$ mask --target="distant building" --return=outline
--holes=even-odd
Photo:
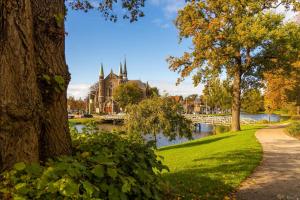
[[[147,83],[143,83],[142,81],[138,80],[128,80],[127,65],[125,59],[124,65],[124,69],[122,64],[120,62],[119,75],[116,75],[111,69],[111,71],[105,78],[104,73],[104,69],[102,64],[99,77],[99,82],[94,86],[96,87],[94,93],[90,94],[89,97],[89,113],[99,113],[109,114],[118,113],[121,111],[118,105],[118,103],[113,100],[113,91],[120,85],[126,83],[134,83],[138,85],[142,90],[144,94],[144,97],[147,97],[149,86]]]

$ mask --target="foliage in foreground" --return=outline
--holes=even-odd
[[[2,174],[0,185],[0,198],[4,199],[92,199],[160,199],[162,192],[161,188],[162,181],[160,173],[165,168],[159,160],[153,150],[148,147],[144,144],[122,137],[116,133],[107,133],[79,134],[73,130],[73,156],[65,157],[60,157],[53,160],[48,160],[44,166],[37,164],[26,165],[23,163],[17,163],[11,171],[7,171]]]
[[[158,154],[164,157],[163,163],[167,165],[170,169],[170,173],[164,173],[163,175],[166,181],[170,183],[167,190],[170,195],[167,199],[201,199],[218,200],[223,199],[236,189],[243,180],[252,173],[252,172],[259,163],[262,157],[262,149],[254,134],[260,127],[254,126],[242,127],[244,131],[236,132],[232,132],[211,136],[178,145],[164,147],[158,150]],[[227,199],[232,199],[228,197]]]
[[[294,137],[300,138],[300,121],[296,121],[298,122],[293,122],[291,125],[286,128],[286,129],[288,133],[289,134]]]

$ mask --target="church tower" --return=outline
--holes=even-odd
[[[119,85],[122,84],[123,80],[123,76],[122,63],[120,63],[119,74],[118,79],[118,83]]]
[[[128,81],[127,72],[127,66],[126,59],[125,57],[124,67],[123,78],[124,82],[127,82]]]
[[[99,109],[99,113],[102,112],[104,112],[104,108],[105,96],[105,90],[104,79],[104,75],[103,64],[101,64],[101,68],[99,78],[99,88],[98,95]]]

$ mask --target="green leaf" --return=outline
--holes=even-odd
[[[19,162],[21,163],[16,163],[14,166],[14,168],[15,170],[20,171],[24,170],[26,167],[25,163],[23,162]]]
[[[122,192],[126,193],[129,192],[130,192],[131,188],[131,186],[129,182],[127,181],[126,180],[122,187]]]
[[[27,165],[26,171],[27,173],[32,174],[36,176],[40,175],[41,174],[43,170],[41,166],[40,165],[36,163],[34,163],[30,164],[28,167]]]
[[[101,165],[97,165],[93,168],[92,173],[99,178],[105,177],[104,176],[104,167]]]
[[[19,194],[14,194],[13,196],[13,200],[26,200],[28,199],[23,196],[17,195]]]
[[[77,195],[79,192],[79,185],[72,180],[73,179],[67,178],[63,178],[61,179],[55,183],[55,187],[59,187],[60,192],[65,196],[71,197],[69,196]]]
[[[51,77],[49,75],[45,74],[43,75],[43,79],[47,81],[48,85],[50,83],[51,79]]]
[[[54,78],[55,82],[59,84],[60,85],[64,85],[65,81],[63,77],[61,76],[55,75]]]
[[[19,184],[15,185],[15,189],[18,190],[26,186],[26,183],[17,183]]]
[[[90,182],[86,181],[82,182],[83,186],[87,193],[89,197],[92,197],[93,191],[94,193],[94,188],[92,184]]]
[[[108,175],[114,179],[117,177],[118,173],[117,174],[117,169],[113,168],[108,168],[107,171]]]

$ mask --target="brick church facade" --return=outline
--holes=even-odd
[[[105,78],[104,73],[104,69],[102,64],[101,67],[99,78],[99,82],[95,85],[95,91],[89,95],[89,113],[94,113],[113,114],[121,112],[121,110],[117,103],[117,102],[114,101],[113,97],[113,93],[115,89],[116,88],[120,85],[126,83],[132,83],[130,82],[137,84],[142,90],[144,94],[144,97],[147,97],[147,92],[148,94],[149,87],[148,83],[143,83],[142,81],[138,80],[128,80],[127,67],[126,61],[125,59],[124,65],[120,64],[119,72],[118,75],[113,72],[113,69]]]

